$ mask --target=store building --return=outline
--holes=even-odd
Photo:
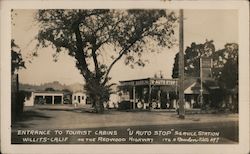
[[[178,108],[178,79],[173,79],[151,78],[144,78],[146,79],[128,80],[124,81],[120,81],[120,93],[119,91],[120,100],[119,104],[122,108],[133,109],[174,109]],[[201,108],[200,99],[200,94],[201,86],[199,78],[186,78],[184,81],[185,106],[186,109],[197,108]],[[214,88],[219,88],[213,80],[209,81],[210,80],[203,80],[203,98],[205,102],[210,102],[210,91]]]

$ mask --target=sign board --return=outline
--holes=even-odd
[[[212,76],[212,69],[211,71],[213,64],[212,58],[200,58],[200,68],[201,72],[200,73],[200,77],[204,78],[203,79],[207,78],[211,78]]]
[[[148,78],[150,79],[133,80],[129,81],[123,81],[119,82],[121,83],[121,86],[134,86],[149,85],[149,84],[154,85],[175,85],[177,84],[177,80],[171,79],[152,79]]]
[[[147,79],[148,80],[143,79],[141,80],[135,80],[127,81],[123,81],[119,82],[121,83],[121,86],[133,86],[144,85],[148,85],[149,84],[149,80]]]
[[[212,68],[212,58],[201,58],[200,63],[201,61],[201,68]]]
[[[177,80],[169,79],[152,79],[151,82],[152,85],[176,85],[177,84]]]

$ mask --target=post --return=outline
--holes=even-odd
[[[212,67],[213,69],[213,58],[211,58],[211,59],[210,63],[211,61],[210,66],[211,66],[210,69],[210,78],[213,78]]]
[[[183,9],[180,9],[179,14],[179,113],[179,118],[183,119],[185,118],[184,101],[184,70],[184,51],[183,53],[184,47],[184,43],[183,38],[184,40],[183,27]]]
[[[54,104],[54,95],[52,95],[52,104]]]
[[[35,99],[34,92],[31,92],[31,96],[30,101],[32,101],[32,105],[33,107],[35,103]]]
[[[19,91],[19,75],[17,73],[16,78],[16,89],[18,93]]]
[[[202,67],[202,58],[200,58],[200,101],[201,107],[202,109],[203,101],[203,75],[202,70],[203,72]]]
[[[158,90],[158,105],[157,103],[158,107],[162,108],[161,103],[161,90]]]
[[[151,80],[149,78],[149,88],[148,86],[149,90],[149,91],[148,95],[149,93],[148,99],[148,103],[150,103],[151,102],[152,104],[151,99],[151,95],[152,91],[151,86]]]
[[[133,109],[135,109],[136,98],[135,97],[135,85],[133,85]]]
[[[45,95],[42,95],[43,98],[42,102],[43,104],[47,104],[45,97]]]
[[[63,104],[64,96],[62,93],[61,98],[61,104]]]

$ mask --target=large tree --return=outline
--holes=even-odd
[[[215,51],[215,47],[213,43],[213,41],[207,41],[203,44],[200,44],[192,43],[190,47],[188,47],[185,51],[184,59],[185,67],[185,75],[188,76],[195,77],[199,77],[200,69],[200,63],[199,61],[201,57],[209,57],[213,59],[213,63],[212,74],[213,78],[215,78],[223,89],[233,89],[237,87],[238,83],[238,44],[234,43],[227,43],[224,47],[224,48],[217,51]],[[174,78],[178,78],[178,52],[175,57],[175,61],[173,67],[172,77]]]
[[[207,39],[204,44],[197,44],[193,42],[189,47],[187,47],[184,53],[184,68],[185,76],[194,77],[199,77],[200,73],[200,68],[199,70],[200,64],[200,58],[203,57],[208,57],[206,58],[212,57],[215,51],[215,47],[212,40],[208,41]],[[178,52],[175,56],[175,60],[172,71],[172,77],[174,78],[178,78],[179,67],[178,62],[179,59]]]
[[[11,41],[11,73],[12,75],[16,73],[19,69],[26,68],[24,60],[23,60],[20,47],[15,43],[15,39],[12,38]],[[14,12],[12,8],[11,13],[11,20],[12,28],[14,28],[15,24],[13,18],[17,16],[17,13]]]
[[[103,112],[103,103],[109,99],[110,89],[111,83],[109,83],[110,78],[109,74],[114,65],[121,59],[125,58],[125,64],[130,65],[136,64],[140,66],[144,66],[143,53],[149,51],[148,44],[154,42],[161,47],[172,47],[175,41],[174,36],[174,30],[177,19],[175,16],[174,12],[163,10],[113,10],[96,9],[92,10],[39,10],[36,16],[37,21],[40,23],[40,30],[37,38],[39,42],[38,47],[45,47],[50,46],[54,47],[57,53],[63,50],[67,50],[69,55],[76,59],[76,66],[80,71],[86,82],[85,87],[97,112]],[[109,62],[101,60],[109,55]]]
[[[224,47],[224,48],[215,52],[213,56],[214,67],[212,72],[215,79],[216,78],[224,89],[233,89],[237,88],[238,84],[238,44],[234,43],[227,43]]]

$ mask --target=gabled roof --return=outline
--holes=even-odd
[[[61,94],[65,92],[62,91],[34,91],[34,93],[43,93],[54,94],[52,93],[57,94]]]
[[[184,86],[184,89],[186,89],[192,85],[196,82],[197,82],[198,78],[190,77],[184,79],[184,84],[183,82]]]
[[[201,89],[200,79],[198,78],[186,78],[184,81],[184,85],[185,93],[194,94],[199,94]],[[210,90],[219,89],[218,83],[215,80],[211,79],[205,79],[207,80],[203,80],[203,93],[208,95]]]

